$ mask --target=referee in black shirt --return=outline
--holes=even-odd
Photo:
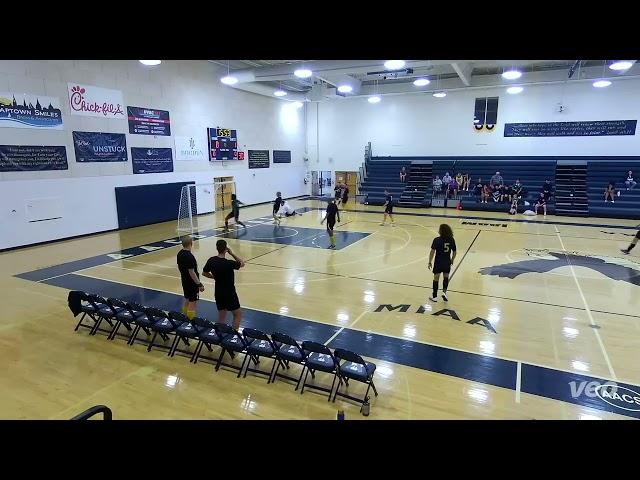
[[[214,295],[217,308],[219,312],[219,322],[223,324],[228,311],[232,312],[234,319],[234,326],[237,330],[240,326],[242,313],[239,301],[234,284],[234,270],[238,270],[246,265],[244,261],[237,256],[229,249],[225,240],[218,240],[215,245],[219,255],[209,258],[203,269],[203,275],[207,277],[215,280],[215,291]],[[234,260],[230,260],[224,257],[227,253],[232,256]]]
[[[204,287],[199,278],[197,262],[191,251],[193,244],[193,239],[189,236],[182,237],[182,245],[183,247],[177,255],[177,264],[180,272],[183,291],[185,300],[182,311],[190,319],[194,317],[196,312],[196,302],[198,301],[200,292],[204,291]]]

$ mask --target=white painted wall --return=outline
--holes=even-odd
[[[284,196],[295,196],[309,193],[303,181],[306,170],[303,160],[305,141],[303,110],[286,108],[287,102],[229,88],[218,82],[222,72],[214,65],[205,61],[165,61],[158,67],[146,67],[135,61],[0,61],[0,90],[59,97],[62,106],[64,131],[44,131],[32,129],[0,128],[0,144],[25,145],[66,145],[69,170],[41,172],[0,172],[0,249],[118,228],[114,187],[121,186],[189,181],[200,183],[212,182],[216,176],[235,176],[239,198],[247,204],[272,200],[275,191],[280,190]],[[75,82],[122,90],[125,104],[170,111],[172,137],[161,137],[128,134],[127,120],[113,120],[70,115],[67,96],[67,82]],[[131,162],[78,164],[75,160],[72,136],[73,130],[127,133],[128,157],[131,147],[169,147],[174,149],[174,173],[133,175]],[[239,148],[245,152],[250,149],[292,150],[292,164],[272,164],[269,169],[248,169],[247,160],[240,162],[211,163],[207,161],[175,161],[174,136],[199,135],[206,139],[206,128],[217,126],[238,130]],[[61,197],[63,219],[34,223],[27,222],[25,207],[29,199]]]
[[[369,104],[365,98],[339,99],[307,105],[307,137],[310,169],[355,170],[362,164],[365,144],[370,141],[374,155],[435,156],[512,155],[516,156],[627,155],[640,155],[640,131],[634,136],[532,138],[504,138],[504,123],[531,122],[613,120],[639,119],[640,114],[640,80],[617,80],[609,88],[595,89],[590,82],[570,83],[564,85],[529,86],[519,95],[508,95],[504,89],[488,89],[450,92],[444,99],[433,98],[431,94],[384,96],[379,104]],[[477,133],[472,126],[475,97],[499,96],[498,127],[491,133]],[[556,113],[556,104],[561,101],[567,108],[564,113]]]

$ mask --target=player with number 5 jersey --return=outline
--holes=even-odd
[[[433,302],[437,302],[437,294],[440,275],[442,272],[443,278],[443,292],[442,297],[444,301],[448,301],[447,294],[450,270],[456,255],[456,245],[451,227],[446,224],[441,224],[439,228],[439,236],[435,238],[432,243],[429,258],[428,268],[432,269],[434,276],[432,284],[433,288],[432,296],[428,298]]]

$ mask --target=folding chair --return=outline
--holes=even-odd
[[[132,334],[129,344],[134,345],[138,337],[139,332],[142,328],[149,338],[152,334],[152,328],[155,323],[168,318],[165,312],[156,308],[150,307],[145,307],[136,304],[134,308],[143,308],[144,315],[136,318],[137,327]],[[164,333],[160,333],[166,341],[167,337]],[[153,336],[154,338],[160,332],[155,331]],[[149,340],[142,342],[150,344]]]
[[[335,403],[337,395],[361,403],[361,412],[365,402],[368,398],[369,389],[372,388],[377,398],[378,394],[376,388],[373,382],[373,376],[376,369],[376,365],[370,362],[366,362],[361,356],[353,352],[342,349],[335,349],[334,354],[339,366],[336,370],[336,375],[345,381],[347,388],[349,384],[349,379],[367,384],[367,389],[362,399],[343,393],[339,393],[341,381],[336,389],[333,399]]]
[[[246,365],[244,376],[246,378],[248,372],[264,375],[268,377],[268,383],[270,383],[274,368],[273,366],[270,371],[266,371],[250,368],[251,362],[255,359],[259,360],[260,357],[269,358],[274,360],[274,364],[282,361],[276,355],[277,348],[270,338],[263,332],[259,330],[250,328],[244,328],[242,334],[247,345],[247,354],[243,360],[241,370]]]
[[[170,312],[169,314],[162,310],[155,308],[147,308],[147,316],[152,315],[156,320],[150,327],[154,334],[147,348],[148,353],[153,347],[158,334],[166,342],[169,338],[169,334],[175,333],[175,331],[182,323],[182,321],[175,319],[181,314],[177,312]],[[165,348],[170,351],[172,346],[158,345],[159,348]]]
[[[102,321],[107,321],[112,329],[108,331],[100,330],[109,334],[109,336],[115,326],[112,320],[118,312],[110,306],[105,298],[98,295],[92,294],[88,297],[92,300],[92,304],[96,306],[97,309],[94,313],[95,322],[94,327],[90,330],[90,335],[95,335],[97,332]]]
[[[328,401],[331,400],[336,378],[341,382],[341,378],[335,374],[338,364],[333,354],[329,348],[322,344],[310,341],[303,341],[302,348],[306,354],[305,363],[303,370],[307,370],[305,374],[300,394],[304,393],[305,386],[317,390],[329,393]],[[332,385],[330,389],[317,385],[308,384],[306,383],[309,372],[313,373],[319,371],[334,374]]]
[[[292,337],[286,334],[276,332],[271,334],[271,338],[276,347],[276,355],[283,362],[275,362],[272,369],[271,382],[275,382],[277,377],[283,378],[292,381],[296,382],[296,391],[298,389],[304,373],[303,367],[300,376],[296,378],[286,375],[278,373],[280,366],[284,366],[288,371],[290,362],[303,366],[305,361],[306,355],[296,340]],[[312,377],[315,378],[315,376],[312,372]]]
[[[200,358],[211,360],[216,365],[218,360],[213,358],[201,356],[202,347],[206,346],[209,352],[213,352],[212,345],[218,346],[220,343],[220,339],[215,329],[215,323],[211,321],[198,317],[194,317],[193,322],[199,330],[197,337],[198,343],[189,362],[197,363]]]
[[[132,326],[135,316],[135,315],[131,307],[125,302],[119,299],[113,298],[108,298],[107,301],[108,305],[115,311],[115,318],[116,322],[114,327],[107,338],[112,341],[115,337],[121,325],[124,325],[129,332],[134,331]]]
[[[174,356],[176,351],[187,354],[191,354],[193,353],[186,350],[178,350],[179,341],[182,340],[187,347],[190,346],[189,339],[197,339],[199,333],[199,329],[192,320],[182,313],[174,312],[169,312],[169,318],[181,324],[175,329],[174,340],[168,352],[168,356]]]
[[[237,378],[239,378],[242,372],[242,367],[237,367],[232,364],[226,364],[222,362],[224,354],[228,352],[233,359],[233,353],[241,353],[247,355],[246,350],[247,344],[243,336],[231,325],[220,323],[214,324],[214,328],[219,338],[220,342],[219,344],[222,349],[216,365],[215,370],[218,371],[221,365],[225,366],[234,370],[238,370]],[[259,362],[257,358],[255,358],[255,364]]]
[[[82,314],[74,330],[77,331],[79,327],[88,328],[92,331],[95,325],[98,320],[96,317],[96,312],[103,306],[96,303],[96,294],[89,294],[85,292],[80,292],[80,310]],[[94,324],[92,325],[82,323],[86,315],[93,320]]]
[[[130,335],[128,342],[129,345],[133,345],[133,343],[138,334],[140,329],[141,329],[145,332],[147,336],[151,335],[149,328],[152,322],[147,316],[146,311],[147,307],[134,302],[127,302],[134,316],[134,318],[132,322],[134,326],[134,330]]]

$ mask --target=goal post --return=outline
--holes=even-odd
[[[231,209],[231,194],[236,192],[236,181],[222,181],[216,182],[197,184],[187,184],[182,187],[180,197],[178,209],[177,230],[178,234],[190,234],[205,228],[213,228],[215,223],[215,218],[214,214],[219,211]]]

